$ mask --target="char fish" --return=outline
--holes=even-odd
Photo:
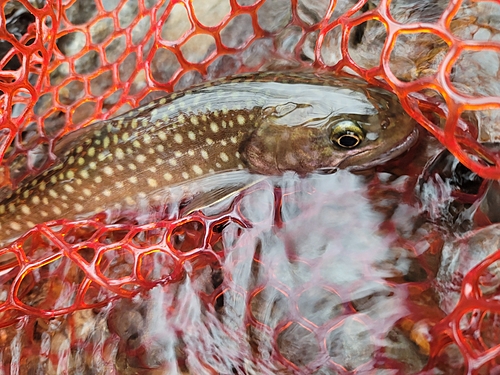
[[[57,160],[49,169],[25,182],[0,203],[0,245],[4,246],[38,223],[64,218],[71,219],[88,217],[108,209],[125,210],[134,208],[140,200],[150,200],[153,204],[165,198],[165,191],[174,186],[206,176],[241,169],[264,175],[278,175],[286,171],[294,171],[302,176],[312,172],[331,172],[338,168],[368,168],[400,155],[415,142],[418,132],[413,121],[405,112],[394,94],[352,77],[307,73],[260,73],[223,79],[169,95],[113,119],[98,122],[63,137],[53,148]]]

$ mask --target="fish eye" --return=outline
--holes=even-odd
[[[343,148],[351,149],[357,147],[363,140],[365,136],[364,132],[357,122],[350,120],[344,120],[334,125],[331,131],[330,139],[334,142],[339,146]]]

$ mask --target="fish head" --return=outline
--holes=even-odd
[[[340,79],[337,86],[333,85],[329,87],[328,96],[313,99],[301,97],[299,93],[288,102],[280,106],[267,107],[263,109],[262,121],[250,137],[242,146],[242,153],[250,170],[256,173],[267,174],[280,174],[286,171],[294,171],[302,175],[317,171],[326,172],[347,168],[354,170],[367,169],[386,162],[402,154],[417,142],[418,130],[416,122],[405,112],[396,96],[385,90],[363,83],[356,79],[350,80]]]

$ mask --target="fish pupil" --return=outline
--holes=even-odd
[[[356,135],[347,133],[349,134],[342,135],[337,141],[340,146],[346,148],[352,148],[357,146],[360,142],[360,140]]]

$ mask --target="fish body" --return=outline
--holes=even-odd
[[[133,209],[142,199],[156,204],[163,199],[168,188],[205,176],[243,168],[257,174],[276,175],[288,171],[294,171],[301,175],[316,171],[331,171],[337,168],[364,168],[386,161],[407,149],[416,139],[415,123],[404,111],[393,94],[354,78],[324,75],[260,73],[215,81],[189,90],[172,94],[113,119],[96,123],[66,135],[52,149],[58,160],[52,167],[24,184],[0,203],[0,245],[5,245],[38,223],[64,218],[70,219],[88,217],[108,209],[123,210]]]

